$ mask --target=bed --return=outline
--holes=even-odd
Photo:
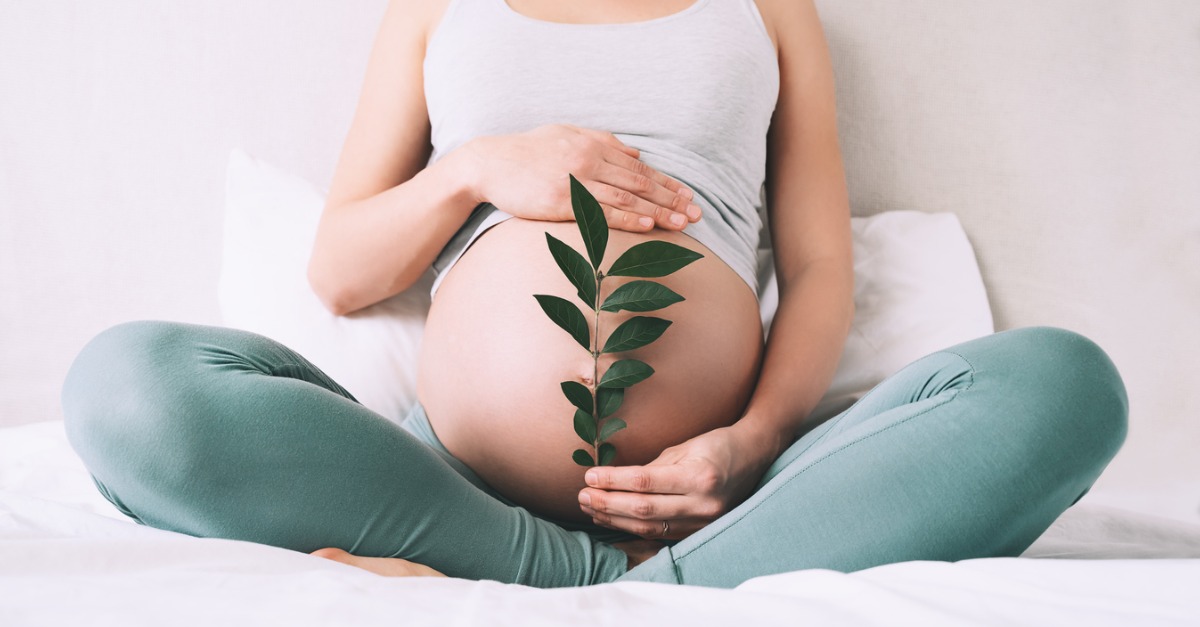
[[[213,0],[202,3],[56,1],[0,4],[0,83],[11,87],[0,100],[0,625],[322,624],[517,625],[608,624],[1061,625],[1200,625],[1200,326],[1200,116],[1200,5],[1190,0],[1012,0],[1005,2],[817,0],[837,78],[840,134],[855,222],[857,319],[835,381],[817,413],[828,417],[854,401],[865,387],[930,350],[997,330],[1045,324],[1081,331],[1107,350],[1126,380],[1131,406],[1129,439],[1093,489],[1019,558],[899,563],[848,574],[813,569],[756,578],[731,591],[635,582],[542,591],[490,581],[386,578],[295,552],[241,542],[189,537],[136,525],[104,502],[64,439],[58,395],[69,362],[91,336],[120,321],[154,318],[236,326],[266,333],[300,350],[379,413],[396,419],[412,400],[412,360],[428,283],[360,315],[333,320],[305,289],[302,268],[312,227],[354,108],[368,49],[386,0],[361,0],[351,8],[313,0]],[[769,322],[771,275],[763,265],[764,321]]]
[[[635,581],[551,591],[491,581],[431,578],[391,579],[304,554],[247,542],[193,537],[138,525],[123,516],[95,491],[83,466],[67,445],[61,422],[51,421],[0,430],[0,625],[210,625],[214,624],[495,625],[787,625],[810,624],[863,625],[1198,625],[1200,615],[1200,526],[1082,502],[1064,514],[1021,558],[974,559],[956,563],[905,562],[847,574],[814,569],[751,579],[731,591]]]

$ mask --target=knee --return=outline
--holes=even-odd
[[[171,401],[166,396],[172,391],[166,380],[178,376],[179,369],[168,362],[184,355],[177,348],[181,333],[186,333],[187,324],[157,321],[136,321],[119,324],[100,333],[83,347],[68,370],[61,392],[61,400],[68,439],[90,468],[99,461],[98,456],[117,457],[128,453],[137,444],[129,440],[146,431],[147,423],[170,413],[159,410]]]
[[[1107,354],[1097,343],[1080,333],[1058,327],[1039,326],[1010,330],[1019,349],[1015,356],[1016,368],[1025,370],[1028,379],[1041,393],[1035,395],[1039,402],[1049,404],[1055,419],[1043,425],[1067,442],[1063,444],[1083,453],[1102,468],[1116,453],[1125,440],[1128,426],[1128,397],[1124,383],[1115,365]]]

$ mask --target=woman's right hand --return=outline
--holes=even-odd
[[[474,164],[474,193],[479,203],[488,202],[514,216],[532,220],[567,221],[575,219],[571,206],[568,173],[574,175],[596,198],[603,208],[609,227],[627,231],[647,232],[656,226],[677,231],[700,219],[700,208],[691,201],[694,195],[687,187],[639,160],[639,151],[620,142],[612,133],[562,124],[549,124],[522,133],[477,137],[463,146]]]

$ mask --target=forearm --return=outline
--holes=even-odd
[[[771,327],[759,380],[742,418],[735,424],[741,429],[754,433],[772,460],[786,448],[805,419],[817,405],[831,383],[854,315],[852,270],[837,262],[813,262],[786,286],[781,286],[779,305]]]
[[[432,263],[440,251],[465,221],[478,202],[473,192],[473,164],[463,150],[456,150],[419,172],[406,182],[370,197],[327,208],[321,218],[308,269],[309,282],[327,308],[339,315],[357,310],[392,296],[411,286]]]

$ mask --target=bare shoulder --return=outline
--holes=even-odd
[[[776,40],[780,74],[779,97],[768,134],[767,202],[777,268],[781,282],[793,280],[812,262],[835,259],[846,278],[852,275],[850,213],[838,135],[834,73],[823,27],[813,0],[755,0],[759,5],[764,21]]]
[[[752,0],[756,3],[765,25],[778,53],[783,54],[787,48],[801,48],[824,45],[823,37],[818,38],[811,36],[815,32],[820,33],[822,28],[817,10],[812,0]]]
[[[388,14],[399,16],[411,31],[419,34],[422,44],[427,43],[430,37],[436,29],[452,0],[389,0],[388,7]]]
[[[429,124],[423,85],[423,63],[427,42],[452,0],[389,0],[376,32],[355,114],[335,170],[327,198],[327,205],[336,206],[373,196],[408,180],[424,167],[429,153]]]

